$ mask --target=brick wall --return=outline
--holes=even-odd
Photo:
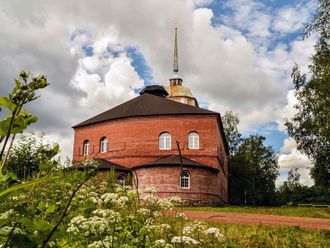
[[[185,167],[182,169],[190,173],[190,185],[189,189],[184,189],[180,188],[180,179],[181,167],[167,166],[162,166],[141,168],[135,170],[134,174],[138,179],[138,188],[143,189],[147,187],[155,187],[159,196],[166,197],[178,196],[185,200],[192,200],[196,202],[208,202],[212,204],[222,204],[227,202],[227,194],[222,189],[222,184],[218,182],[223,180],[221,173],[214,170],[194,167]]]
[[[176,140],[179,141],[182,154],[185,157],[206,165],[220,171],[214,176],[212,176],[212,186],[205,175],[206,172],[210,176],[211,170],[206,170],[194,168],[198,173],[200,180],[196,181],[195,185],[199,185],[198,193],[194,194],[186,192],[191,198],[206,196],[216,199],[221,198],[227,201],[227,176],[228,172],[227,167],[227,159],[219,128],[219,124],[216,115],[184,115],[182,116],[168,116],[136,117],[109,121],[81,127],[75,128],[73,157],[74,161],[81,161],[86,158],[83,154],[83,144],[84,140],[89,140],[89,155],[86,157],[90,159],[96,156],[100,158],[110,158],[112,162],[116,163],[129,168],[134,166],[151,162],[163,156],[174,154],[178,155]],[[159,134],[166,131],[170,133],[172,137],[172,150],[159,150]],[[188,134],[192,131],[199,132],[200,150],[188,150]],[[107,137],[109,141],[108,152],[104,153],[100,153],[100,138]],[[173,192],[174,188],[179,184],[176,183],[166,184],[169,190],[163,193],[165,195],[169,192]],[[152,168],[144,168],[143,171],[149,171],[151,174]],[[158,180],[158,175],[154,173],[154,180]]]

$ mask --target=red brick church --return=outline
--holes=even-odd
[[[200,108],[196,99],[188,88],[182,85],[182,79],[178,74],[177,27],[175,33],[174,60],[174,75],[169,79],[169,84],[166,88],[156,85],[144,87],[139,96],[74,126],[74,143],[73,158],[75,162],[97,157],[100,162],[100,169],[107,172],[114,168],[119,183],[124,184],[129,174],[132,179],[133,186],[143,189],[147,187],[154,187],[160,197],[167,197],[178,196],[189,202],[196,202],[202,204],[224,204],[228,202],[228,168],[227,163],[228,149],[222,125],[220,114],[206,109]]]

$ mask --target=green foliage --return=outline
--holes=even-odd
[[[196,207],[184,208],[184,210],[200,211],[223,212],[244,213],[263,214],[270,215],[289,216],[304,217],[319,218],[330,219],[330,209],[326,208],[301,207],[287,207],[289,206],[274,207],[244,206],[237,206],[231,205],[233,206],[219,207]]]
[[[83,182],[89,179],[91,175],[88,168],[84,171],[80,172],[74,170],[44,171],[39,171],[39,178],[28,181],[22,184],[17,185],[1,192],[0,196],[1,200],[0,209],[1,214],[0,219],[0,230],[14,228],[12,234],[8,233],[0,233],[0,244],[8,240],[10,247],[15,247],[19,242],[18,238],[25,240],[29,243],[34,244],[33,247],[46,245],[50,241],[45,242],[48,236],[50,240],[53,236],[59,235],[58,232],[62,229],[57,227],[58,223],[63,223],[64,219],[63,216],[65,216],[69,205],[72,211],[82,208],[77,201],[73,204],[70,204],[74,196],[73,192],[81,187]]]
[[[275,196],[275,183],[278,173],[278,167],[274,152],[271,147],[266,147],[263,145],[264,137],[256,135],[253,135],[243,140],[243,141],[236,153],[230,161],[230,185],[229,183],[230,191],[230,198],[233,203],[238,204],[269,205],[274,204]]]
[[[322,186],[315,186],[309,187],[300,183],[300,175],[297,168],[290,170],[288,174],[288,180],[281,185],[277,191],[277,203],[280,205],[297,205],[301,203],[324,204],[330,205],[330,189]]]
[[[231,111],[226,111],[225,115],[223,117],[224,130],[226,138],[228,143],[230,155],[234,155],[237,152],[238,148],[242,141],[242,139],[241,135],[238,130],[239,119],[238,115],[234,113]]]
[[[316,31],[319,35],[319,39],[315,46],[315,53],[312,57],[309,67],[310,71],[310,76],[302,75],[297,65],[293,67],[292,78],[295,88],[295,92],[298,103],[295,106],[297,113],[291,120],[286,120],[286,125],[290,136],[296,140],[298,149],[304,153],[313,160],[314,165],[311,169],[311,175],[314,180],[316,185],[320,186],[329,187],[330,183],[330,90],[330,45],[329,41],[330,35],[330,2],[326,0],[319,0],[319,6],[312,22],[306,26],[305,33],[307,36]]]
[[[1,199],[0,209],[2,214],[0,216],[0,245],[7,241],[10,247],[17,247],[24,242],[32,247],[99,247],[158,247],[179,247],[220,247],[225,241],[225,237],[215,228],[208,229],[208,225],[199,221],[193,222],[187,221],[184,214],[173,212],[174,216],[170,217],[163,211],[172,208],[174,203],[178,203],[179,199],[175,198],[165,200],[157,197],[153,189],[147,189],[142,193],[143,197],[139,197],[138,192],[129,186],[111,185],[106,182],[100,182],[98,178],[90,179],[89,173],[70,170],[71,171],[51,173],[55,176],[60,176],[61,180],[43,181],[38,183],[33,191],[26,189],[16,196],[7,196]]]
[[[288,174],[288,180],[283,183],[284,184],[279,187],[277,194],[278,202],[282,205],[287,204],[291,204],[304,203],[305,199],[304,200],[305,196],[304,192],[309,188],[307,186],[303,186],[300,182],[300,175],[297,168],[293,169],[290,169],[289,173]]]
[[[9,153],[8,160],[6,164],[7,170],[12,172],[16,175],[18,179],[24,181],[27,179],[32,177],[34,173],[38,172],[40,169],[44,171],[52,169],[58,167],[59,164],[57,160],[54,160],[54,156],[56,156],[60,152],[58,144],[46,144],[43,138],[43,135],[39,136],[32,133],[21,136]]]
[[[9,146],[9,150],[15,138],[15,134],[21,133],[31,124],[37,121],[37,117],[33,116],[27,111],[22,108],[27,103],[32,101],[38,98],[36,95],[36,91],[40,89],[45,88],[48,84],[47,79],[42,75],[34,77],[29,73],[22,70],[20,73],[19,78],[14,81],[16,85],[8,97],[0,97],[0,106],[7,108],[11,114],[6,116],[4,120],[0,121],[0,145],[2,142],[2,146],[0,149],[0,177],[5,170],[4,166],[9,152],[8,150],[5,156],[5,150],[11,136],[11,142]]]
[[[230,150],[229,165],[229,199],[231,203],[238,204],[242,204],[265,205],[274,204],[275,196],[275,181],[278,174],[278,167],[274,152],[271,147],[266,147],[263,145],[264,137],[257,135],[252,135],[247,138],[242,138],[238,131],[239,117],[230,111],[225,113],[224,120],[224,126],[226,135]]]
[[[268,247],[280,248],[297,247],[320,247],[325,248],[330,246],[329,231],[317,231],[307,230],[301,229],[297,227],[280,227],[274,228],[261,225],[250,226],[246,225],[237,225],[221,224],[217,224],[216,227],[218,227],[223,234],[227,237],[226,243],[223,247],[236,247],[234,248],[247,247],[261,248]]]

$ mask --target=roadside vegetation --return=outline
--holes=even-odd
[[[245,206],[230,206],[226,207],[195,207],[183,208],[186,210],[201,211],[224,212],[244,213],[261,214],[273,215],[288,216],[304,217],[319,218],[330,219],[330,208],[324,208],[302,207],[263,207],[257,206],[259,207]]]
[[[297,247],[330,247],[330,231],[317,231],[307,230],[301,229],[297,227],[269,227],[262,225],[257,225],[253,226],[247,225],[238,225],[220,224],[212,223],[215,227],[219,228],[220,232],[223,233],[226,238],[226,242],[223,247],[270,247],[278,248]]]

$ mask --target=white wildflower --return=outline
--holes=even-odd
[[[0,236],[5,236],[9,234],[12,230],[13,227],[9,226],[5,226],[1,228],[0,229]],[[21,233],[21,229],[20,229],[16,227],[13,232],[13,234],[17,234]]]
[[[92,212],[95,216],[96,215],[102,217],[106,217],[110,215],[110,210],[106,209],[97,209]]]
[[[152,214],[155,219],[159,218],[161,215],[162,214],[158,211],[154,211],[153,214]]]
[[[121,185],[117,185],[116,189],[115,187],[115,192],[118,193],[124,192],[123,191],[123,187]]]
[[[0,215],[0,220],[4,220],[8,219],[12,216],[14,215],[15,211],[12,209],[9,210],[1,214]]]
[[[171,226],[168,224],[161,224],[160,227],[161,231],[167,231],[171,229]]]
[[[181,219],[186,220],[187,218],[185,214],[181,212],[177,213],[176,212],[176,217],[177,219]]]
[[[167,242],[163,239],[160,239],[155,241],[153,246],[151,247],[156,248],[170,248],[174,247],[170,244],[166,243]]]
[[[138,192],[135,190],[128,190],[127,193],[127,197],[131,199],[133,199],[137,197]]]
[[[124,196],[122,196],[117,199],[117,203],[125,205],[129,200],[128,197]]]
[[[182,199],[181,201],[181,198],[177,196],[174,196],[169,199],[173,204],[180,203],[181,203]]]
[[[68,225],[67,232],[69,233],[78,234],[80,232],[79,228],[82,224],[86,222],[87,220],[84,216],[78,215],[80,216],[77,216],[71,219],[70,223]]]
[[[161,240],[157,240],[153,243],[156,245],[160,245],[158,246],[162,245],[165,245],[166,243],[167,242],[163,239],[159,239]]]
[[[201,221],[195,221],[189,225],[184,227],[183,230],[183,234],[188,235],[195,234],[199,232],[205,232],[205,231],[207,227],[206,223],[205,223]]]
[[[182,243],[190,245],[192,245],[190,244],[196,245],[200,243],[196,240],[190,237],[186,236],[174,236],[171,241],[173,243]]]
[[[117,199],[118,198],[118,194],[112,193],[106,193],[102,195],[101,198],[106,205],[108,202],[112,202],[112,201]]]
[[[218,241],[222,241],[226,238],[225,237],[221,232],[220,234],[220,230],[217,228],[208,228],[205,232],[206,235],[211,235],[217,239]]]
[[[107,216],[107,220],[109,223],[113,223],[118,222],[121,220],[121,216],[119,212],[116,212],[112,210],[109,210],[109,215]]]
[[[145,208],[141,208],[137,210],[137,213],[144,216],[150,214],[150,210]]]
[[[53,241],[51,241],[48,243],[49,247],[55,247],[56,245],[57,244]]]
[[[144,193],[156,193],[156,191],[155,187],[147,187],[144,189]]]
[[[88,248],[108,248],[111,246],[107,243],[105,243],[101,241],[94,241],[93,243],[88,245]]]
[[[87,229],[90,233],[94,234],[105,233],[109,228],[108,222],[107,219],[101,217],[95,216],[93,216],[89,218],[87,223],[85,224],[88,224],[88,229]]]
[[[173,205],[171,201],[167,199],[159,199],[158,202],[157,202],[160,208],[165,210],[168,209],[172,209],[173,207]]]

